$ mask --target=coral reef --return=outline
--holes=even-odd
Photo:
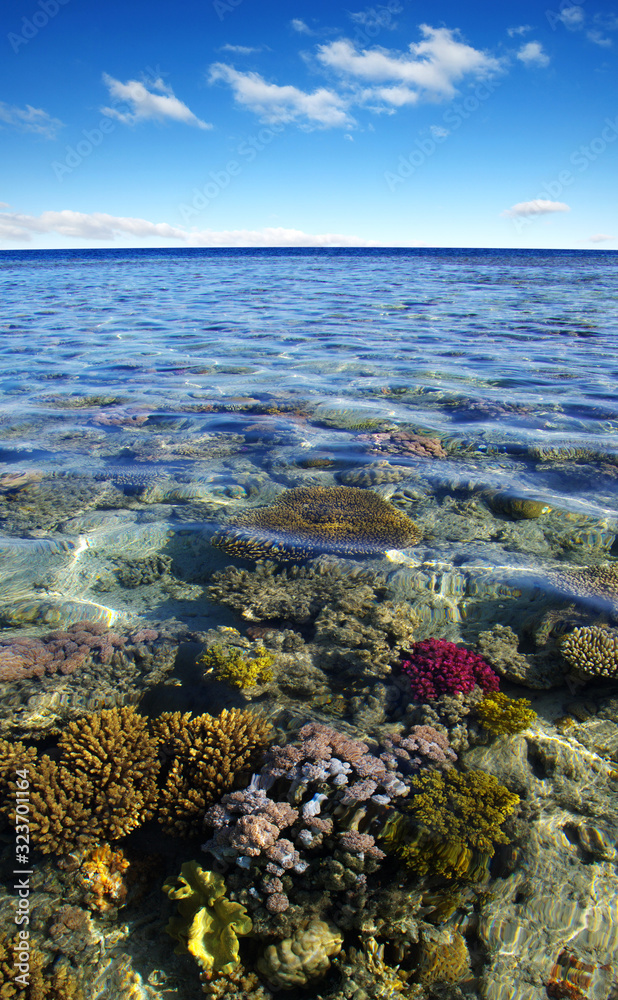
[[[84,994],[72,969],[65,963],[52,963],[30,940],[29,932],[22,930],[10,937],[5,933],[0,934],[0,1000],[85,1000]]]
[[[179,877],[164,882],[163,889],[169,898],[177,902],[178,915],[171,918],[165,930],[179,942],[175,950],[177,954],[189,953],[195,958],[207,980],[215,973],[224,973],[231,970],[239,961],[239,946],[238,937],[248,934],[252,928],[252,921],[242,905],[231,901],[225,897],[226,886],[222,875],[209,871],[204,871],[196,861],[183,863]]]
[[[490,509],[495,513],[506,515],[514,520],[521,520],[536,519],[550,512],[552,508],[544,502],[524,497],[518,497],[511,494],[493,490],[485,490],[482,495]]]
[[[342,471],[336,474],[337,481],[345,485],[365,488],[385,483],[397,483],[409,477],[411,469],[400,466],[393,466],[384,461]]]
[[[341,953],[334,963],[341,973],[343,981],[343,997],[361,1000],[395,1000],[398,996],[404,1000],[418,996],[419,1000],[424,995],[420,987],[408,984],[410,973],[388,965],[384,959],[385,943],[379,944],[373,936],[363,939],[362,949],[350,948],[347,953]]]
[[[494,735],[500,735],[517,733],[529,727],[536,718],[536,713],[532,710],[530,701],[524,698],[512,699],[500,692],[491,692],[485,696],[476,709],[476,715],[481,724],[486,730]]]
[[[618,604],[618,563],[608,563],[600,565],[581,568],[563,569],[556,573],[549,574],[549,580],[557,589],[574,597],[593,599],[600,604],[607,604],[614,607]]]
[[[479,771],[463,773],[450,769],[445,771],[424,770],[412,779],[410,797],[399,807],[412,824],[408,831],[400,819],[383,836],[384,843],[394,847],[405,862],[418,876],[440,876],[444,878],[474,878],[477,872],[493,854],[496,844],[509,842],[502,826],[519,802],[519,797],[500,784],[492,775]]]
[[[105,843],[86,852],[76,873],[76,880],[85,890],[83,901],[90,909],[103,913],[114,912],[126,902],[127,888],[124,875],[130,863],[121,850],[114,851],[109,844]]]
[[[202,973],[202,990],[204,994],[217,1000],[271,1000],[272,996],[271,992],[266,990],[254,973],[246,971],[240,963],[227,972],[218,974],[214,979],[206,978]]]
[[[615,677],[618,672],[618,630],[604,626],[598,625],[577,628],[563,637],[559,643],[560,652],[571,668],[582,678]]]
[[[83,621],[70,626],[64,631],[54,631],[41,638],[22,638],[0,640],[0,682],[36,677],[54,673],[69,674],[83,665],[89,657],[104,663],[110,663],[114,652],[126,644],[127,638],[112,631],[100,622]]]
[[[208,648],[198,659],[198,665],[202,666],[206,673],[214,673],[216,679],[237,688],[243,689],[248,688],[258,683],[268,683],[273,679],[272,666],[274,662],[274,656],[263,648],[259,648],[254,656],[248,657],[243,655],[239,650],[231,648],[225,649],[219,645],[215,645]]]
[[[298,929],[293,936],[268,946],[257,962],[257,969],[272,986],[283,989],[291,989],[298,986],[305,986],[313,980],[323,977],[330,967],[330,958],[338,954],[342,947],[343,939],[337,927],[320,920],[311,920],[306,927]]]
[[[273,559],[277,561],[301,562],[322,552],[351,556],[364,556],[380,554],[389,548],[401,548],[419,542],[421,535],[415,524],[405,515],[374,493],[353,487],[339,486],[335,487],[296,487],[285,491],[269,506],[255,508],[237,516],[213,536],[212,544],[224,550],[227,554],[250,559]]]
[[[436,983],[450,984],[459,982],[470,974],[470,957],[465,940],[461,934],[453,930],[422,932],[420,940],[420,952],[415,977],[421,983],[426,986]]]
[[[360,435],[359,440],[367,443],[369,454],[397,454],[413,456],[444,458],[447,454],[438,437],[403,429],[399,430]]]
[[[497,690],[499,681],[497,676],[483,657],[476,653],[459,647],[453,643],[438,639],[431,638],[413,644],[410,651],[403,660],[401,664],[402,671],[409,676],[413,695],[416,700],[423,701],[437,699],[440,695],[472,691],[477,684],[484,692]]]
[[[243,782],[258,765],[270,741],[271,726],[258,715],[247,710],[224,710],[217,718],[206,714],[192,718],[191,713],[165,713],[153,722],[153,731],[160,744],[164,760],[163,785],[160,798],[159,817],[163,827],[168,833],[185,837],[198,836],[203,830],[203,819],[205,811],[210,804]]]
[[[548,689],[564,682],[564,668],[559,658],[551,646],[536,653],[521,654],[518,649],[520,639],[510,626],[496,624],[493,628],[479,633],[477,647],[482,656],[500,676],[513,683],[522,684],[531,689]]]
[[[130,706],[89,714],[79,721],[71,723],[58,742],[59,762],[45,755],[30,765],[31,837],[37,848],[45,853],[66,853],[76,847],[121,838],[152,816],[158,793],[156,779],[159,768],[157,741],[148,734],[146,720]],[[11,806],[6,806],[5,813],[12,817]]]

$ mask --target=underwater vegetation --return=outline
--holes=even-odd
[[[222,876],[214,872],[203,870],[196,861],[183,863],[180,875],[164,883],[163,890],[172,900],[177,901],[178,915],[171,918],[166,928],[168,933],[179,942],[175,950],[177,954],[190,953],[197,962],[206,978],[210,978],[213,973],[224,973],[231,970],[239,961],[239,946],[238,937],[250,933],[253,924],[242,904],[230,901],[225,895],[226,887]]]
[[[500,692],[489,692],[475,709],[478,720],[486,730],[494,735],[514,734],[528,728],[537,717],[529,700],[524,698],[512,699]]]
[[[224,648],[219,645],[214,645],[207,649],[198,659],[197,664],[205,668],[205,673],[214,673],[216,679],[237,688],[244,689],[252,686],[259,682],[264,683],[270,682],[273,678],[272,666],[274,662],[274,655],[260,648],[254,656],[245,656],[237,649]]]
[[[465,693],[470,692],[477,684],[484,692],[497,691],[499,684],[498,677],[484,658],[478,654],[459,647],[454,643],[439,639],[430,638],[413,644],[409,653],[405,654],[401,666],[402,672],[410,677],[411,690],[415,699],[419,701],[433,700],[444,694]]]
[[[285,491],[270,505],[252,509],[236,516],[212,537],[212,544],[233,556],[248,559],[269,559],[285,562],[300,562],[324,552],[348,556],[367,556],[379,554],[390,548],[401,548],[417,543],[421,537],[419,529],[408,517],[373,492],[355,487],[337,486],[333,487],[296,487]]]
[[[474,878],[494,852],[496,845],[510,840],[501,827],[519,803],[519,797],[500,784],[494,776],[480,771],[464,773],[451,769],[444,771],[425,769],[411,780],[411,796],[399,808],[411,824],[409,829],[399,820],[384,834],[383,843],[392,847],[417,876],[440,876],[444,878]]]

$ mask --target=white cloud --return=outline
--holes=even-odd
[[[293,30],[299,33],[311,35],[315,33],[309,28],[305,22],[300,19],[296,18],[291,20],[290,24]]]
[[[64,127],[64,123],[58,119],[52,117],[42,109],[35,108],[27,104],[24,109],[0,102],[0,123],[13,126],[22,131],[29,131],[48,139],[55,139],[60,128]]]
[[[358,51],[350,41],[342,40],[318,46],[317,59],[325,66],[349,77],[377,83],[390,82],[399,87],[408,88],[407,93],[423,92],[431,98],[448,98],[455,94],[455,83],[468,75],[480,77],[499,71],[502,67],[498,60],[464,43],[459,37],[457,32],[446,28],[433,28],[427,25],[420,25],[423,41],[409,44],[409,55],[387,50],[381,47]]]
[[[105,107],[101,109],[103,113],[124,123],[132,125],[146,120],[171,121],[180,122],[203,129],[209,129],[213,126],[196,117],[185,104],[174,95],[172,90],[160,78],[149,83],[150,91],[143,82],[132,80],[123,84],[104,72],[103,79],[110,92],[110,96],[129,105],[129,111],[120,111],[112,107]],[[161,93],[152,93],[153,89]]]
[[[579,30],[582,26],[585,19],[585,15],[581,6],[573,5],[564,8],[557,17],[569,30]]]
[[[281,86],[267,82],[258,74],[254,72],[242,73],[223,63],[215,63],[210,68],[209,82],[223,81],[231,87],[238,103],[258,114],[267,122],[289,122],[300,121],[313,127],[325,128],[347,126],[353,123],[347,112],[345,100],[334,92],[323,88],[307,93],[292,85]]]
[[[545,67],[549,64],[550,60],[543,50],[542,45],[536,41],[532,41],[525,44],[517,53],[517,58],[527,66],[538,67]]]
[[[594,43],[602,47],[612,47],[613,43],[611,39],[603,35],[599,29],[591,29],[586,34],[587,38]]]
[[[559,212],[570,211],[570,207],[565,203],[541,199],[536,199],[528,202],[517,203],[509,209],[501,213],[502,216],[509,217],[515,217],[537,215]]]
[[[531,26],[527,25],[522,25],[520,26],[512,27],[507,29],[508,37],[520,36],[525,34],[531,30]]]
[[[66,237],[110,241],[128,237],[145,239],[174,240],[188,246],[239,246],[380,246],[378,242],[342,234],[308,234],[300,230],[279,227],[254,230],[215,231],[211,230],[188,230],[163,223],[154,223],[140,218],[118,217],[103,213],[86,213],[65,210],[44,212],[39,217],[15,213],[0,213],[0,238],[13,241],[30,241],[33,234],[54,233]]]
[[[257,47],[252,47],[240,45],[236,45],[227,43],[220,47],[220,51],[225,51],[240,54],[253,54],[261,51],[261,48]]]
[[[446,138],[450,134],[450,130],[448,130],[441,126],[435,125],[430,125],[430,131],[434,138],[441,140]]]
[[[616,239],[616,237],[609,235],[601,234],[597,234],[592,236],[588,239],[588,242],[599,243],[608,241],[612,241]]]

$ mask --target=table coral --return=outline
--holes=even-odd
[[[578,675],[584,678],[607,677],[615,677],[618,672],[618,630],[604,626],[599,625],[579,627],[575,629],[560,640],[559,647],[562,656]]]
[[[70,723],[58,742],[59,761],[44,755],[31,766],[30,783],[31,823],[33,842],[44,853],[66,853],[75,847],[123,837],[152,816],[158,793],[156,779],[159,768],[156,740],[148,734],[147,721],[132,707],[121,707],[87,715],[77,722]]]
[[[179,942],[174,951],[178,954],[189,953],[197,960],[205,977],[209,978],[215,973],[227,973],[239,962],[239,945],[238,938],[251,932],[252,922],[242,904],[232,902],[225,897],[226,886],[222,876],[214,872],[203,870],[196,861],[183,863],[179,877],[164,882],[163,891],[178,904],[178,915],[171,918],[166,928],[167,932]]]
[[[333,925],[321,920],[312,920],[306,927],[298,929],[293,936],[268,946],[257,962],[257,969],[272,986],[284,989],[292,989],[298,986],[304,986],[313,980],[323,977],[330,967],[330,958],[338,954],[342,947],[343,939],[338,929]]]
[[[477,685],[485,691],[497,691],[499,683],[498,678],[485,659],[477,653],[459,647],[454,643],[439,639],[431,638],[414,643],[407,657],[402,660],[402,671],[410,677],[413,696],[418,701],[436,700],[440,695],[461,692],[470,692]]]
[[[480,771],[462,773],[451,769],[442,772],[426,769],[411,780],[411,795],[400,808],[411,821],[410,832],[400,820],[383,836],[384,843],[394,847],[403,860],[420,876],[441,876],[447,878],[469,878],[474,870],[474,864],[493,855],[496,844],[509,842],[502,826],[519,802],[519,797],[500,784],[494,776]]]
[[[212,544],[224,550],[227,554],[250,559],[268,558],[278,561],[301,562],[322,552],[328,552],[349,556],[377,555],[390,548],[401,548],[419,542],[421,535],[419,529],[409,518],[372,491],[352,487],[338,486],[334,487],[297,487],[284,491],[271,505],[255,508],[237,516],[213,536]]]
[[[253,656],[246,657],[237,649],[231,648],[225,649],[219,645],[214,645],[205,651],[198,659],[197,663],[204,668],[206,673],[214,672],[216,679],[228,684],[233,687],[244,689],[259,683],[269,683],[273,678],[273,673],[271,668],[274,662],[274,656],[263,648],[258,648]]]
[[[516,733],[528,728],[537,717],[529,700],[524,698],[512,699],[503,693],[497,692],[489,692],[476,708],[476,715],[482,726],[489,732],[495,735],[511,734]]]
[[[204,814],[209,805],[234,788],[256,768],[270,742],[272,727],[258,715],[247,710],[224,710],[217,718],[206,714],[192,718],[191,713],[165,713],[153,722],[153,731],[160,742],[164,760],[164,783],[160,800],[159,819],[168,833],[185,837],[200,835]]]

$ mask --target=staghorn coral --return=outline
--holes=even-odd
[[[178,915],[171,918],[166,928],[167,932],[179,942],[174,951],[178,954],[191,954],[199,964],[203,975],[207,980],[215,973],[227,973],[239,962],[239,945],[238,938],[251,932],[252,922],[243,906],[226,898],[224,894],[226,889],[223,877],[216,873],[204,870],[193,860],[182,865],[180,875],[163,883],[163,891],[178,904]]]
[[[214,645],[209,648],[198,658],[197,663],[204,668],[206,673],[214,673],[216,679],[232,686],[242,689],[248,688],[258,683],[269,683],[273,678],[273,673],[271,668],[274,662],[274,656],[263,648],[258,648],[254,656],[248,657],[243,655],[239,650],[232,648],[225,649],[219,645]]]
[[[559,648],[563,657],[572,669],[582,678],[615,677],[618,672],[618,630],[604,626],[598,625],[577,628],[563,637],[559,643]]]
[[[405,515],[373,492],[353,487],[337,486],[333,487],[297,487],[284,491],[271,505],[255,508],[237,516],[213,536],[211,543],[231,555],[252,559],[270,558],[277,561],[301,562],[324,551],[347,556],[366,556],[380,554],[390,548],[401,548],[418,542],[421,536],[419,528]]]
[[[255,769],[269,744],[272,727],[258,715],[247,710],[225,710],[216,718],[206,714],[193,718],[190,713],[165,713],[153,722],[153,729],[167,761],[160,801],[159,818],[167,833],[184,837],[200,835],[206,807],[237,786]]]
[[[444,694],[464,693],[472,691],[476,685],[487,691],[496,691],[499,683],[497,676],[483,657],[471,651],[462,649],[455,644],[444,640],[432,638],[413,643],[409,656],[402,661],[402,671],[411,678],[411,687],[414,698],[419,701],[433,700]]]
[[[519,802],[519,797],[500,784],[494,776],[480,771],[460,772],[450,769],[446,771],[424,770],[411,780],[411,797],[400,807],[413,826],[409,829],[399,818],[383,833],[382,842],[395,848],[397,853],[418,876],[441,876],[445,878],[474,878],[476,868],[493,855],[496,844],[509,842],[501,827]]]
[[[0,641],[0,682],[16,680],[58,673],[69,674],[82,665],[89,658],[105,663],[110,663],[115,649],[124,647],[127,638],[111,631],[100,622],[83,621],[72,625],[64,631],[54,631],[41,638],[20,638]]]
[[[159,769],[156,740],[148,735],[146,720],[132,707],[121,707],[84,716],[79,722],[70,723],[58,742],[59,763],[45,755],[31,766],[30,783],[31,827],[33,844],[44,853],[66,853],[74,848],[123,837],[152,816],[157,797],[156,777]],[[13,817],[9,806],[8,815]]]
[[[312,920],[305,928],[299,928],[291,937],[268,946],[257,962],[257,969],[272,986],[284,989],[292,989],[298,986],[304,986],[312,981],[323,977],[330,967],[330,958],[338,954],[342,947],[343,939],[337,927],[322,920]]]
[[[489,692],[476,708],[476,715],[481,724],[486,730],[494,735],[513,734],[528,728],[536,718],[536,713],[532,710],[530,701],[524,698],[512,699],[503,693],[497,692]]]
[[[266,990],[254,973],[246,971],[240,963],[225,973],[219,973],[213,980],[201,975],[203,993],[215,1000],[271,1000],[272,994]]]

